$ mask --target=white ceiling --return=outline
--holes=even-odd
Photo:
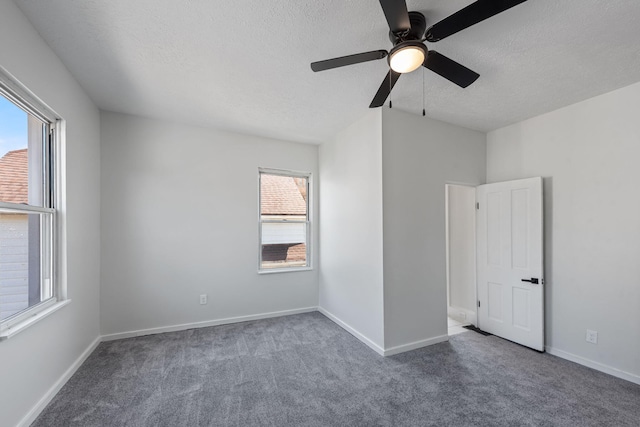
[[[385,18],[377,0],[252,0],[222,1],[200,0],[14,0],[101,109],[152,117],[301,142],[320,143],[363,115],[388,69],[386,59],[317,73],[310,71],[309,62],[366,51],[391,48]],[[465,90],[426,70],[424,74],[427,116],[485,132],[640,81],[640,0],[531,0],[428,47],[452,58],[479,73],[482,77]],[[422,70],[402,76],[391,95],[394,107],[421,115],[423,101]],[[430,25],[473,2],[469,0],[408,0],[408,9],[424,12]]]

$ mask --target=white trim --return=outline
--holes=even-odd
[[[0,210],[5,211],[21,213],[22,212],[35,213],[54,214],[56,209],[51,208],[35,206],[26,204],[13,203],[5,202],[0,202]]]
[[[385,350],[374,342],[339,318],[322,307],[318,307],[317,310],[328,318],[351,334],[380,355],[385,357]]]
[[[270,175],[286,176],[292,176],[302,178],[310,178],[312,173],[308,172],[298,171],[283,169],[276,169],[270,168],[258,167],[259,173],[262,173]]]
[[[3,339],[3,333],[8,330],[15,327],[21,323],[29,319],[30,317],[35,316],[39,313],[44,311],[58,303],[56,297],[52,297],[24,309],[8,317],[0,322],[0,340]]]
[[[593,369],[631,382],[636,384],[640,384],[640,375],[634,374],[588,359],[582,357],[571,353],[548,346],[545,346],[545,350],[550,354],[576,363]]]
[[[450,287],[450,224],[449,215],[450,211],[449,200],[449,184],[445,184],[445,257],[446,279],[446,301],[447,307],[450,307],[451,294]]]
[[[280,224],[284,223],[291,224],[307,224],[310,222],[307,220],[302,220],[288,219],[283,217],[283,218],[276,219],[272,220],[261,220],[262,223]]]
[[[370,339],[342,320],[322,307],[318,307],[317,310],[338,325],[354,336],[381,356],[390,356],[443,342],[448,341],[449,337],[447,334],[396,346],[389,348],[382,348]]]
[[[311,271],[314,269],[313,268],[309,266],[304,266],[306,267],[294,267],[280,268],[266,269],[258,270],[257,273],[261,275],[263,274],[284,273],[294,272],[307,271]]]
[[[449,339],[448,333],[447,334],[434,337],[392,347],[384,350],[384,356],[390,356],[409,351],[439,343],[448,341]]]
[[[53,198],[52,202],[56,211],[54,224],[53,237],[54,251],[53,249],[54,274],[53,278],[58,298],[62,300],[67,299],[67,249],[66,190],[67,186],[66,173],[66,121],[60,118],[55,124],[54,134],[53,155],[54,174],[55,178],[53,183]]]
[[[43,101],[32,92],[10,73],[5,68],[0,66],[0,93],[25,111],[43,121],[55,123],[61,117]]]
[[[308,308],[295,309],[264,313],[253,315],[242,316],[205,321],[174,325],[145,329],[102,335],[102,341],[109,341],[155,334],[170,332],[180,331],[189,329],[200,328],[258,320],[277,317],[305,313],[317,311],[317,307],[306,307]]]
[[[83,352],[43,396],[22,419],[18,423],[16,427],[27,427],[33,423],[40,414],[78,369],[86,360],[101,342],[101,338],[99,335]]]
[[[24,330],[67,305],[72,301],[68,299],[63,301],[53,302],[48,303],[45,308],[33,314],[28,310],[23,313],[24,315],[30,316],[23,319],[23,317],[17,317],[19,320],[4,329],[0,334],[0,341],[8,339]],[[36,305],[32,308],[38,307]]]
[[[448,316],[453,318],[463,323],[470,323],[477,327],[477,312],[454,306],[449,306],[447,310]],[[464,318],[460,315],[464,314]]]

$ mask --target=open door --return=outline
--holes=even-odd
[[[543,263],[543,220],[542,177],[489,184],[477,187],[477,261],[478,327],[485,331],[539,351],[544,351],[544,296]]]

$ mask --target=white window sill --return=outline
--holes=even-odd
[[[0,341],[8,339],[26,329],[30,326],[49,316],[63,307],[69,304],[72,300],[68,299],[63,301],[57,302],[43,310],[8,328],[0,333]]]
[[[265,274],[286,273],[296,272],[307,271],[311,271],[314,269],[311,267],[294,267],[290,268],[284,268],[276,269],[278,268],[270,269],[258,270],[258,274]]]

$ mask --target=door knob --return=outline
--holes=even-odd
[[[521,279],[522,282],[529,282],[533,284],[539,284],[539,279],[537,278],[533,278],[529,279]]]

